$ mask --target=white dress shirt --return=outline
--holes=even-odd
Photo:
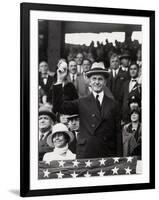
[[[129,85],[129,92],[131,92],[131,91],[135,85],[137,82],[138,84],[138,80],[136,79],[131,79]]]
[[[116,69],[112,69],[113,77],[115,78],[117,76],[119,69],[118,67],[118,69],[114,70]]]
[[[102,104],[104,95],[104,91],[100,92],[101,93],[97,93],[93,91],[92,92],[96,100],[96,96],[99,95],[98,99],[100,103],[101,106]]]
[[[77,76],[77,74],[71,74],[70,72],[70,78],[73,83],[73,76],[74,78],[74,82],[76,80]]]

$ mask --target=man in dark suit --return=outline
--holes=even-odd
[[[77,114],[73,114],[75,115],[70,115],[67,117],[68,121],[68,126],[69,130],[73,133],[74,137],[74,139],[69,145],[69,149],[70,149],[72,153],[76,154],[77,138],[78,138],[80,125],[79,124],[79,115]]]
[[[129,98],[132,96],[134,96],[141,100],[141,85],[138,81],[138,75],[139,67],[136,63],[132,63],[130,66],[129,72],[130,76],[130,79],[125,82],[121,91],[122,107],[122,119],[124,123],[126,123],[128,114],[129,112],[129,107],[128,102],[129,104]]]
[[[52,95],[51,88],[52,84],[56,81],[55,80],[54,76],[50,76],[48,72],[48,66],[47,62],[43,61],[41,63],[40,61],[39,68],[39,90],[40,88],[43,92],[43,94],[41,98],[41,103],[45,103],[47,102],[52,103]],[[45,96],[45,98],[46,96],[45,101],[43,97]]]
[[[94,64],[90,70],[86,73],[89,79],[89,83],[92,89],[92,93],[86,97],[82,98],[72,101],[64,101],[63,95],[62,84],[64,79],[67,74],[67,70],[60,70],[62,69],[57,70],[57,82],[54,86],[53,93],[54,103],[53,101],[54,106],[53,107],[60,112],[64,112],[71,115],[77,113],[79,114],[80,120],[80,131],[79,136],[77,142],[77,147],[76,152],[77,158],[88,158],[101,157],[118,156],[122,156],[122,137],[120,125],[120,122],[118,118],[118,111],[116,103],[112,99],[107,97],[104,93],[104,88],[106,84],[107,79],[109,75],[108,71],[102,65]]]
[[[52,148],[49,146],[48,145],[46,141],[47,141],[47,137],[52,133],[52,127],[56,121],[56,117],[54,113],[51,111],[51,107],[43,106],[39,108],[39,144],[38,142],[39,150],[39,160],[42,160],[45,153],[48,152],[52,151]]]
[[[77,64],[75,60],[70,60],[68,64],[68,73],[66,78],[66,82],[72,82],[75,87],[76,89],[77,87],[77,78],[79,75],[77,72]]]
[[[118,101],[119,105],[121,105],[121,101],[120,103],[121,97],[120,99],[121,95],[121,88],[122,88],[125,81],[128,80],[128,72],[122,70],[122,68],[119,68],[120,64],[119,56],[116,54],[112,54],[112,56],[110,58],[110,75],[108,79],[108,84],[107,84],[113,94],[115,99]]]

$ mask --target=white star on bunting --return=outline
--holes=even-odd
[[[127,157],[127,162],[132,162],[133,157]]]
[[[126,174],[130,174],[128,175],[132,174],[130,172],[133,170],[131,169],[128,167],[129,168],[124,168],[126,172]]]
[[[92,161],[91,163],[89,159],[86,163],[85,161],[86,167],[91,167]]]
[[[79,163],[76,159],[75,161],[72,161],[73,165],[73,167],[78,167],[78,166],[80,162]]]
[[[42,177],[47,177],[48,179],[50,172],[49,173],[48,169],[44,170],[43,169],[44,176]]]
[[[119,159],[121,158],[112,158],[114,159],[114,163],[118,162],[119,164]]]
[[[75,178],[79,175],[75,173],[75,170],[73,174],[69,174],[74,178]]]
[[[64,167],[65,162],[62,160],[63,161],[58,161],[59,163],[59,167]]]
[[[99,176],[103,177],[105,173],[104,171],[103,173],[102,169],[99,173],[98,171]]]
[[[113,172],[113,176],[114,174],[118,174],[118,172],[119,168],[113,167],[115,168],[111,169]]]
[[[86,174],[83,175],[88,178],[91,177],[91,174],[89,174],[88,170]]]
[[[45,161],[46,164],[50,165],[50,162],[52,161]]]
[[[105,165],[106,160],[102,158],[103,159],[99,160],[100,164],[100,166]]]
[[[56,173],[59,179],[62,179],[64,175],[64,174],[61,173],[61,171],[58,173]]]

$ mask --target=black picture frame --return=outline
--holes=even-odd
[[[21,71],[21,83],[20,81],[21,89],[20,88],[21,96],[21,112],[20,114],[21,118],[20,139],[21,137],[20,144],[20,196],[25,197],[32,196],[55,195],[65,194],[88,193],[129,190],[150,189],[155,188],[155,12],[147,10],[139,10],[121,9],[111,8],[93,7],[73,6],[44,4],[26,3],[21,3],[20,7],[21,17],[20,15],[21,31],[21,59],[20,63]],[[150,143],[150,178],[149,183],[126,184],[120,185],[111,185],[80,187],[56,189],[55,188],[49,189],[44,189],[30,190],[30,134],[30,75],[31,71],[30,64],[30,54],[29,56],[30,48],[30,10],[40,11],[56,11],[65,12],[88,13],[97,14],[118,15],[129,16],[148,17],[150,21],[150,34],[149,32],[150,38],[150,76],[149,74],[150,82],[150,106],[149,104],[150,112],[149,120],[150,122],[150,128],[149,132],[150,138],[149,145]]]

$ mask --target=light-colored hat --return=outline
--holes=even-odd
[[[67,126],[61,123],[58,123],[53,126],[52,127],[52,132],[47,138],[47,144],[52,147],[54,147],[53,141],[53,137],[56,133],[61,132],[62,132],[69,136],[69,143],[71,143],[73,141],[74,137],[73,133],[68,130]]]
[[[56,115],[52,112],[51,107],[47,106],[41,106],[39,109],[39,116],[42,115],[46,115],[50,116],[53,121],[55,122],[56,120]]]
[[[105,78],[108,78],[109,77],[109,73],[108,70],[106,70],[103,62],[94,62],[92,65],[91,69],[87,72],[86,73],[86,74],[88,78],[92,75],[97,74],[101,74],[105,76]]]

